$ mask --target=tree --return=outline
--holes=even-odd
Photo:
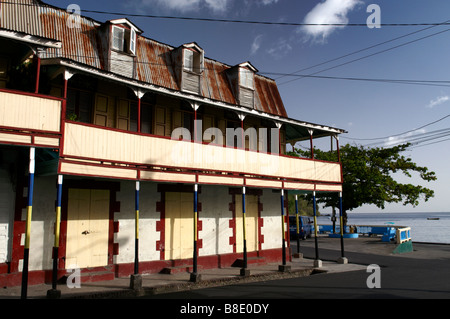
[[[310,216],[314,216],[313,209],[313,203],[304,195],[298,195],[298,210],[300,215]],[[289,215],[291,216],[295,215],[295,195],[288,193],[289,194],[288,198],[289,202]],[[320,216],[320,213],[318,205],[316,203],[316,212],[317,216]]]
[[[400,154],[407,150],[410,144],[405,144],[388,148],[372,148],[347,144],[340,148],[340,152],[343,174],[343,208],[344,212],[355,209],[366,204],[373,204],[384,210],[386,203],[398,203],[402,202],[405,206],[409,204],[414,207],[419,205],[420,200],[427,201],[434,196],[434,191],[420,185],[404,184],[397,182],[392,175],[399,172],[408,177],[412,177],[412,173],[418,173],[422,180],[429,182],[437,179],[435,172],[429,171],[427,167],[421,167],[414,163],[411,159]],[[318,202],[327,207],[338,207],[338,197],[336,193],[323,193],[318,195]],[[314,148],[315,159],[331,161],[337,161],[337,152],[326,152]],[[306,157],[310,157],[310,152],[295,148],[289,155]]]

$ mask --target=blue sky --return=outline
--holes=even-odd
[[[285,106],[290,117],[345,129],[350,133],[341,136],[341,144],[348,143],[381,146],[401,140],[411,139],[416,135],[450,127],[450,117],[417,131],[415,129],[440,119],[450,114],[450,86],[415,85],[379,82],[355,81],[312,78],[282,77],[276,74],[288,74],[400,37],[405,37],[299,73],[333,77],[443,81],[449,80],[450,68],[450,32],[433,35],[450,28],[450,26],[439,26],[423,31],[428,26],[384,26],[380,28],[356,27],[309,27],[208,22],[128,17],[144,31],[143,36],[175,46],[194,41],[204,49],[207,57],[232,65],[250,61],[261,73],[277,80]],[[450,2],[439,0],[321,0],[182,0],[92,1],[52,1],[45,2],[64,8],[71,3],[76,3],[84,10],[95,10],[154,15],[301,23],[316,23],[365,24],[368,17],[367,7],[371,4],[379,5],[381,12],[381,23],[437,23],[449,20]],[[431,145],[421,144],[405,153],[417,163],[436,172],[439,181],[428,183],[422,182],[415,176],[411,179],[398,175],[399,180],[406,183],[418,184],[435,189],[435,197],[426,203],[422,203],[414,210],[427,212],[450,211],[449,172],[450,140]],[[412,206],[387,205],[386,211],[396,212],[413,211]],[[81,13],[100,21],[104,21],[119,17],[114,15]],[[378,208],[366,205],[354,212],[378,212]],[[317,142],[318,147],[329,148],[329,139]],[[366,139],[386,137],[375,141],[350,139]],[[421,31],[409,36],[404,36],[415,31]],[[404,132],[410,132],[404,135],[397,135]],[[428,143],[441,141],[437,139]]]

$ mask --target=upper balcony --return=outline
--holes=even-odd
[[[95,125],[67,122],[65,126],[64,142],[62,155],[61,173],[87,176],[110,177],[129,179],[152,180],[156,181],[228,185],[312,190],[341,191],[341,164],[337,163],[291,157],[218,145],[175,139],[147,134],[127,132],[116,129],[105,129]]]
[[[59,137],[61,126],[61,116],[62,100],[54,97],[18,91],[0,89],[0,144],[25,145],[32,145],[46,147],[59,147]]]

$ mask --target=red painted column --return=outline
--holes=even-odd
[[[39,56],[36,53],[37,61],[37,71],[36,78],[35,93],[38,94],[39,90],[40,73],[41,60]]]
[[[137,130],[140,134],[141,130],[141,99],[142,98],[138,97],[138,106],[137,123]]]

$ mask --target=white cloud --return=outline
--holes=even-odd
[[[228,12],[234,2],[235,3],[248,7],[254,4],[261,5],[268,5],[275,4],[280,0],[263,0],[257,1],[215,0],[141,0],[136,4],[136,8],[147,7],[152,7],[156,6],[160,8],[168,10],[172,10],[182,12],[194,12],[205,8],[214,12],[215,13],[223,13]]]
[[[270,55],[276,59],[280,59],[287,55],[293,48],[287,39],[280,38],[275,44],[272,48],[268,49],[267,51]]]
[[[432,108],[436,106],[444,103],[448,101],[450,98],[449,96],[440,96],[433,100],[431,100],[427,106],[428,108]]]
[[[256,54],[256,53],[259,49],[261,45],[262,41],[262,39],[263,35],[260,35],[256,36],[252,44],[250,54],[252,55]]]
[[[262,4],[264,5],[268,5],[277,3],[279,0],[262,0]]]
[[[141,6],[151,7],[156,6],[160,8],[177,11],[184,12],[188,12],[197,11],[204,7],[218,13],[226,11],[229,3],[232,0],[141,0]]]
[[[347,15],[360,4],[363,3],[359,0],[326,0],[318,4],[307,14],[303,22],[306,24],[348,24],[348,19]],[[337,29],[345,28],[343,26],[304,26],[299,29],[318,42],[325,42],[327,37]]]

